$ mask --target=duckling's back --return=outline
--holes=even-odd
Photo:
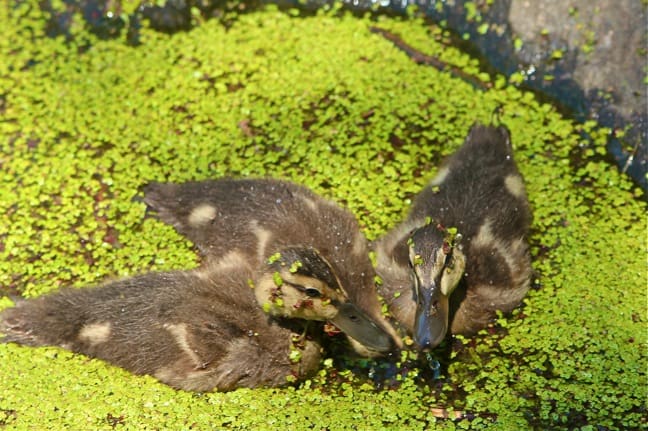
[[[495,232],[505,237],[526,235],[531,218],[524,183],[513,158],[513,151],[509,133],[506,128],[481,125],[475,125],[471,129],[465,142],[449,159],[430,183],[415,199],[410,219],[424,219],[428,217],[443,221],[447,227],[455,226],[465,238],[472,238],[486,219],[491,219]]]
[[[252,290],[247,286],[244,267],[223,271],[183,271],[145,274],[94,288],[69,289],[23,302],[0,313],[0,331],[6,335],[2,341],[34,346],[48,345],[61,347],[105,360],[138,374],[149,374],[176,388],[201,391],[217,389],[226,390],[238,387],[276,386],[287,384],[289,378],[304,376],[317,368],[319,361],[319,344],[305,338],[299,346],[293,345],[293,335],[303,333],[303,327],[295,327],[295,332],[265,315],[256,304]],[[291,350],[302,349],[300,362],[291,360]]]
[[[462,246],[467,258],[465,278],[451,298],[452,316],[451,333],[471,334],[486,326],[494,318],[496,311],[508,312],[519,305],[529,288],[531,273],[531,264],[526,240],[531,220],[531,215],[523,179],[513,159],[513,151],[508,130],[503,127],[476,125],[471,128],[465,143],[450,159],[431,184],[416,201],[414,212],[424,212],[444,222],[447,227],[454,226],[463,235]]]
[[[530,258],[526,238],[531,220],[531,215],[523,180],[514,161],[509,132],[505,127],[474,125],[464,143],[445,163],[431,182],[415,199],[408,218],[378,241],[376,247],[379,273],[383,281],[380,291],[387,300],[391,312],[409,332],[413,330],[416,306],[411,296],[411,271],[407,241],[413,231],[431,222],[438,223],[447,228],[454,227],[462,235],[458,245],[466,256],[465,274],[450,299],[451,322],[450,331],[454,333],[471,334],[486,326],[494,317],[497,311],[508,312],[518,305],[529,289],[531,270]]]
[[[334,203],[316,195],[307,188],[285,181],[266,179],[224,179],[182,183],[152,183],[146,186],[144,201],[160,220],[171,225],[197,245],[207,258],[218,258],[236,249],[257,257],[261,262],[276,249],[297,245],[309,245],[343,262],[343,256],[353,250],[359,255],[366,251],[366,245],[354,216]],[[363,264],[369,263],[368,259],[363,259]]]
[[[226,260],[239,259],[260,266],[274,253],[291,246],[311,247],[316,250],[330,263],[351,301],[374,318],[380,320],[380,309],[373,283],[375,273],[368,256],[368,245],[353,214],[334,203],[317,195],[305,187],[285,181],[272,179],[223,179],[181,183],[151,183],[144,188],[144,201],[160,220],[173,226],[195,244],[207,260],[215,262]]]

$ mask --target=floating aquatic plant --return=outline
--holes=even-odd
[[[500,108],[500,121],[511,130],[516,159],[525,180],[535,219],[530,240],[536,277],[523,308],[501,319],[475,338],[457,338],[436,352],[442,371],[435,381],[425,361],[406,352],[395,358],[353,365],[326,358],[317,376],[297,387],[200,394],[175,391],[155,381],[61,349],[0,345],[0,428],[13,429],[144,429],[274,428],[343,430],[348,429],[640,429],[645,426],[646,347],[645,276],[645,206],[637,189],[602,158],[607,131],[589,122],[580,127],[501,78],[482,75],[477,61],[449,46],[446,31],[414,19],[366,18],[320,12],[311,17],[295,17],[272,8],[238,16],[227,30],[216,21],[170,36],[142,28],[142,45],[134,49],[120,40],[102,40],[78,27],[72,41],[45,37],[45,14],[30,0],[1,9],[0,122],[0,287],[2,295],[36,296],[68,285],[79,287],[140,272],[191,267],[198,263],[194,248],[170,227],[145,217],[144,205],[132,200],[148,181],[184,181],[225,176],[268,176],[292,179],[352,209],[371,240],[404,218],[413,196],[433,177],[442,159],[459,147],[473,121],[490,122],[494,109]],[[478,87],[432,67],[417,65],[381,34],[370,31],[375,26],[400,36],[411,46],[489,84]],[[12,305],[7,297],[0,299],[0,308]]]

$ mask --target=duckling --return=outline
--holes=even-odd
[[[529,288],[531,272],[530,257],[526,240],[531,218],[524,183],[514,161],[510,135],[506,128],[475,124],[471,129],[462,147],[448,160],[428,186],[416,197],[408,218],[376,243],[377,273],[383,281],[378,290],[387,302],[391,313],[422,349],[436,347],[448,333],[470,335],[487,326],[495,317],[497,311],[508,312],[519,305]]]
[[[354,216],[348,211],[321,197],[304,187],[286,181],[271,179],[224,179],[182,183],[151,183],[144,187],[144,201],[152,212],[162,221],[173,226],[195,244],[207,262],[248,262],[258,268],[253,279],[257,301],[272,316],[313,320],[330,321],[349,337],[356,351],[369,357],[390,352],[401,343],[395,331],[382,315],[374,283],[375,272],[369,260],[367,243]]]
[[[291,321],[280,321],[270,317],[258,307],[247,279],[252,276],[251,267],[238,264],[193,270],[144,274],[91,288],[67,289],[51,294],[19,302],[16,307],[0,312],[0,332],[6,334],[2,342],[13,342],[30,346],[56,346],[104,360],[138,374],[148,374],[175,388],[191,391],[229,390],[240,387],[281,386],[308,375],[317,369],[320,361],[320,345],[311,330]]]

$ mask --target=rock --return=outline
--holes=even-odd
[[[598,120],[603,125],[620,130],[627,126],[633,127],[622,140],[610,142],[610,150],[621,166],[646,188],[646,173],[647,163],[646,138],[647,134],[645,69],[646,61],[646,6],[637,0],[620,0],[613,2],[578,0],[569,0],[560,2],[542,1],[512,0],[510,6],[508,17],[513,33],[523,41],[523,46],[518,55],[520,62],[530,64],[551,62],[555,47],[564,47],[566,51],[557,62],[569,57],[571,64],[559,70],[566,75],[559,79],[575,81],[582,90],[585,98],[585,112],[576,112]],[[541,85],[540,90],[546,87],[550,94],[554,92],[550,85]],[[635,148],[636,152],[630,163],[626,165]]]
[[[567,109],[577,120],[594,119],[601,125],[615,130],[609,141],[608,150],[621,169],[629,174],[646,191],[648,187],[646,172],[648,168],[648,131],[646,78],[646,4],[637,0],[620,0],[613,2],[578,0],[566,0],[559,2],[547,0],[502,0],[497,2],[448,0],[439,7],[436,0],[428,0],[421,7],[435,21],[444,21],[448,28],[465,37],[497,72],[507,75],[523,71],[526,85],[547,96],[555,103]],[[627,130],[622,138],[618,132]]]

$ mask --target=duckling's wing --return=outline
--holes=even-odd
[[[225,340],[221,351],[222,355],[215,360],[197,364],[192,360],[177,361],[154,374],[158,379],[172,386],[186,390],[205,391],[216,389],[222,391],[243,387],[251,388],[260,387],[276,387],[285,385],[310,374],[318,368],[320,357],[320,347],[318,343],[310,340],[304,342],[298,347],[292,343],[292,337],[299,336],[279,327],[274,328],[264,325],[248,334]],[[199,352],[202,346],[187,345],[195,348]],[[198,334],[189,332],[189,340]],[[186,360],[191,356],[188,352]]]

